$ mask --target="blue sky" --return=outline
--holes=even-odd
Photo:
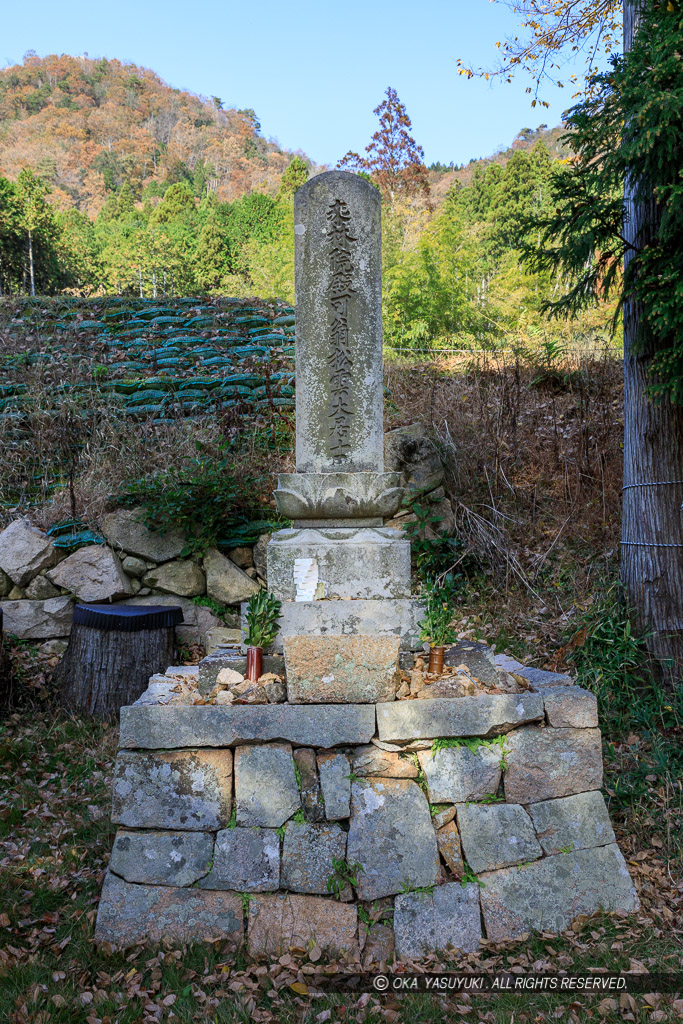
[[[363,150],[377,124],[372,112],[388,85],[396,89],[413,121],[413,135],[424,148],[426,161],[465,162],[509,144],[520,128],[557,124],[571,99],[569,90],[547,89],[544,95],[552,104],[549,110],[531,107],[524,77],[507,86],[459,77],[456,62],[459,56],[479,66],[496,64],[495,43],[518,28],[508,9],[489,0],[434,0],[430,5],[406,0],[348,0],[344,2],[260,0],[254,3],[208,0],[193,4],[183,0],[121,0],[103,5],[90,0],[39,0],[10,6],[7,0],[0,33],[0,67],[20,62],[26,51],[116,58],[152,68],[170,85],[207,96],[219,96],[226,106],[254,108],[260,119],[264,135],[291,149],[303,149],[315,162],[333,164],[349,149]]]

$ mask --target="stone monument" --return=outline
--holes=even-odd
[[[151,678],[149,690],[122,712],[111,819],[119,825],[97,915],[95,941],[123,947],[142,941],[223,940],[246,945],[252,955],[280,956],[291,948],[341,951],[355,968],[452,949],[475,952],[485,936],[491,942],[515,939],[531,930],[562,931],[579,915],[600,909],[635,912],[637,896],[611,826],[602,794],[602,749],[595,697],[561,675],[505,665],[523,679],[514,692],[501,692],[492,651],[474,696],[440,688],[416,671],[396,694],[396,664],[417,643],[418,603],[410,597],[410,543],[401,533],[382,527],[402,501],[397,475],[383,472],[379,195],[366,181],[343,172],[320,174],[296,193],[297,347],[297,472],[279,477],[277,502],[293,527],[275,534],[268,547],[269,587],[282,601],[281,647],[285,647],[286,702],[281,684],[266,692],[259,704],[231,697],[223,704],[200,685],[194,693],[178,683],[187,666]],[[413,675],[423,678],[422,689],[413,690]]]
[[[348,635],[399,636],[402,649],[410,650],[419,644],[419,604],[410,597],[410,544],[400,531],[382,526],[399,509],[403,495],[399,473],[384,473],[381,287],[381,205],[379,192],[367,180],[342,170],[314,176],[295,195],[296,341],[296,473],[279,475],[275,496],[280,513],[292,520],[293,528],[277,532],[268,544],[268,587],[283,603],[279,647],[292,635]],[[295,572],[304,559],[317,584],[308,601],[297,595]]]

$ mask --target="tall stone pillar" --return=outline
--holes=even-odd
[[[417,646],[419,610],[410,596],[410,544],[401,532],[382,526],[399,509],[403,494],[398,473],[384,473],[381,289],[381,208],[379,192],[364,179],[345,171],[321,173],[306,183],[295,195],[296,299],[296,473],[279,475],[275,496],[280,512],[292,521],[294,528],[277,532],[268,545],[268,587],[283,603],[279,647],[286,635],[398,635],[404,648]]]

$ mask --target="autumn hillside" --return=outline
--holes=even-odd
[[[231,201],[254,189],[275,192],[281,175],[293,156],[262,137],[256,116],[252,110],[223,110],[220,98],[205,99],[167,85],[151,70],[115,60],[51,55],[43,58],[28,54],[22,64],[0,70],[0,174],[14,180],[23,167],[30,167],[52,186],[52,200],[64,209],[75,207],[94,218],[110,193],[127,183],[138,200],[146,189],[148,195],[161,194],[167,185],[179,181],[191,182],[197,195],[214,192],[221,201]]]

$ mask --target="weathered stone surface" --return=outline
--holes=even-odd
[[[387,964],[393,960],[395,946],[393,929],[387,925],[379,924],[372,924],[368,930],[365,945],[363,951],[363,966],[365,970],[374,965]]]
[[[291,746],[287,744],[267,744],[269,745],[239,746],[235,752],[235,792],[237,823],[244,826],[260,826],[277,828],[290,818],[301,805],[300,795],[295,774]]]
[[[0,567],[18,587],[25,587],[34,576],[56,564],[58,554],[50,539],[41,531],[32,525],[28,519],[18,519],[0,533]]]
[[[406,599],[292,602],[283,604],[279,621],[279,632],[273,645],[272,651],[278,653],[283,650],[283,637],[295,635],[350,635],[361,634],[381,636],[393,635],[400,636],[402,649],[417,649],[421,647],[419,623],[425,613],[418,600]],[[242,605],[242,627],[245,631],[246,605]]]
[[[542,854],[530,817],[521,806],[510,804],[460,804],[457,813],[458,827],[465,858],[474,872],[479,873],[540,858]]]
[[[254,566],[260,578],[267,582],[267,547],[271,538],[271,534],[261,534],[253,548],[253,554]]]
[[[203,595],[206,589],[206,583],[204,575],[200,567],[190,560],[175,560],[160,565],[146,574],[143,579],[143,585],[159,590],[187,597],[191,597]]]
[[[281,680],[273,679],[262,684],[264,688],[269,703],[284,703],[287,697],[286,690],[286,686]]]
[[[124,573],[118,558],[110,548],[98,543],[77,549],[56,567],[47,573],[48,579],[56,586],[67,590],[83,602],[99,602],[132,596],[133,592],[129,579]]]
[[[35,577],[27,586],[25,592],[26,598],[32,600],[48,600],[60,596],[60,591],[44,576],[40,575]]]
[[[545,853],[549,855],[611,844],[616,841],[603,796],[598,792],[586,792],[563,798],[531,804],[529,810],[538,838]]]
[[[508,802],[525,804],[599,789],[602,784],[602,758],[600,729],[560,729],[532,727],[515,731],[507,739],[507,768],[504,778],[505,797]]]
[[[131,555],[126,555],[122,560],[122,567],[127,576],[140,579],[147,573],[148,569],[147,564],[145,560]]]
[[[457,876],[461,876],[464,870],[459,834],[455,821],[452,820],[436,831],[437,845],[439,853],[450,870]]]
[[[338,825],[298,823],[292,821],[287,824],[283,844],[281,887],[297,893],[326,894],[331,892],[328,883],[335,878],[334,861],[345,859],[347,835]]]
[[[14,586],[13,582],[9,576],[0,568],[0,599],[8,596],[12,590]]]
[[[122,510],[112,512],[104,517],[102,523],[102,532],[111,545],[116,549],[157,563],[165,562],[178,557],[186,544],[186,538],[180,533],[175,531],[161,532],[148,530],[139,519],[142,515],[141,509]]]
[[[232,775],[232,753],[229,749],[167,752],[150,754],[125,751],[119,753],[115,767],[113,790],[112,821],[131,827],[192,830],[216,830],[227,825],[231,811]]]
[[[238,546],[227,550],[227,557],[239,567],[245,569],[253,567],[254,563],[252,548],[247,546]]]
[[[396,897],[394,911],[394,932],[397,956],[402,959],[414,959],[438,951],[444,951],[450,948],[470,952],[478,950],[481,940],[481,925],[479,901],[479,887],[475,882],[463,886],[456,882],[439,886],[431,893],[406,893]]]
[[[298,748],[293,753],[293,759],[298,770],[301,799],[307,821],[315,822],[324,817],[324,809],[317,767],[316,756],[314,750],[309,748]]]
[[[121,709],[120,746],[124,748],[159,749],[179,747],[222,747],[246,742],[280,740],[288,741],[297,745],[327,748],[368,742],[375,731],[375,708],[371,705],[304,705],[271,704],[263,706],[234,706],[222,707],[200,706],[146,707],[125,707]]]
[[[577,728],[596,728],[598,724],[598,708],[596,695],[577,686],[549,688],[544,694],[544,703],[547,720],[550,726],[560,728],[564,727]]]
[[[481,800],[489,794],[496,793],[501,779],[501,761],[504,753],[497,744],[493,749],[488,746],[479,746],[476,753],[465,746],[451,746],[437,751],[434,755],[429,751],[418,751],[418,759],[426,777],[430,804],[458,804],[470,800]]]
[[[282,530],[274,534],[268,546],[268,572],[269,588],[280,601],[291,601],[295,599],[294,564],[296,559],[311,558],[317,562],[319,580],[324,581],[326,597],[343,599],[408,598],[411,590],[410,547],[409,541],[392,530],[361,528],[357,529],[326,529]]]
[[[444,469],[434,441],[430,438],[424,424],[415,423],[384,433],[384,450],[385,468],[389,471],[401,472],[403,485],[409,490],[427,492],[434,490],[443,481]]]
[[[183,944],[219,938],[230,940],[238,947],[243,941],[243,914],[240,897],[232,893],[212,892],[194,888],[177,888],[130,884],[109,872],[105,878],[99,905],[95,930],[95,943],[109,942],[114,948],[124,948],[140,942],[158,943],[165,940]]]
[[[121,876],[128,882],[156,885],[189,886],[207,874],[210,867],[214,845],[213,835],[205,832],[179,832],[175,831],[135,832],[119,830],[115,838],[109,865],[111,871]]]
[[[568,928],[579,914],[589,915],[599,910],[633,912],[638,909],[639,902],[623,857],[616,844],[607,846],[544,858],[525,867],[508,868],[485,874],[480,878],[486,887],[481,889],[481,901],[487,938],[494,942],[516,938],[532,929],[559,933]]]
[[[275,891],[279,888],[280,868],[280,840],[276,829],[234,827],[217,832],[212,871],[200,883],[201,888],[234,890],[241,892]]]
[[[486,685],[496,685],[498,681],[498,673],[495,661],[495,653],[493,649],[485,644],[467,640],[461,640],[456,643],[445,652],[444,665],[450,667],[455,668],[462,664],[466,665],[471,675]]]
[[[206,589],[207,595],[215,600],[228,605],[235,605],[247,600],[260,589],[257,583],[253,580],[234,563],[215,549],[209,549],[204,558],[203,564],[206,575]]]
[[[357,937],[357,911],[355,906],[316,896],[276,894],[255,896],[249,903],[248,948],[251,955],[262,954],[280,956],[292,948],[308,950],[315,946],[328,953],[343,952],[355,959],[359,956]]]
[[[292,520],[297,528],[309,528],[382,527],[384,518],[395,513],[400,506],[404,492],[400,485],[400,474],[382,473],[327,472],[314,473],[278,474],[278,487],[274,494],[278,509],[282,515]]]
[[[400,640],[397,636],[378,637],[370,635],[342,636],[288,636],[284,638],[284,645],[288,700],[292,703],[370,703],[393,700],[395,694]]]
[[[348,861],[361,864],[357,877],[357,891],[360,899],[367,900],[398,893],[407,886],[412,888],[433,885],[438,877],[439,861],[435,835],[426,798],[417,784],[408,780],[374,779],[353,782],[350,828],[348,836]]]
[[[373,744],[369,744],[355,748],[352,758],[352,769],[354,776],[363,777],[417,778],[418,774],[418,767],[411,758],[396,752],[384,751]]]
[[[432,805],[432,822],[436,830],[439,830],[456,818],[457,808],[455,804],[447,805]],[[436,810],[436,806],[441,809]]]
[[[23,589],[15,585],[13,585],[8,595],[8,601],[17,601],[22,600],[26,598],[26,591]]]
[[[325,817],[329,820],[337,820],[348,818],[350,814],[350,768],[348,758],[342,753],[318,753],[317,760],[325,811]]]
[[[383,472],[383,430],[380,196],[362,177],[343,171],[331,171],[313,177],[295,195],[296,353],[297,368],[296,431],[296,466],[298,473]],[[333,302],[335,265],[334,252],[340,248],[348,249],[349,296],[344,303],[343,315],[347,328],[343,342],[338,341],[330,326],[333,315],[340,316]],[[336,351],[344,351],[344,405],[335,403],[330,365]]]
[[[377,719],[380,739],[392,742],[407,742],[419,739],[431,739],[437,737],[486,736],[504,733],[518,725],[542,719],[544,714],[542,697],[532,694],[514,695],[484,695],[454,699],[441,699],[385,703],[377,705]]]
[[[4,629],[6,633],[21,639],[43,639],[68,636],[71,632],[73,612],[73,602],[67,597],[59,597],[42,601],[28,600],[6,601],[0,602],[3,613]]]
[[[241,642],[241,630],[237,628],[216,627],[209,630],[206,635],[205,642],[205,648],[207,656],[213,653],[217,650],[222,650],[224,655],[230,650],[238,653]]]

